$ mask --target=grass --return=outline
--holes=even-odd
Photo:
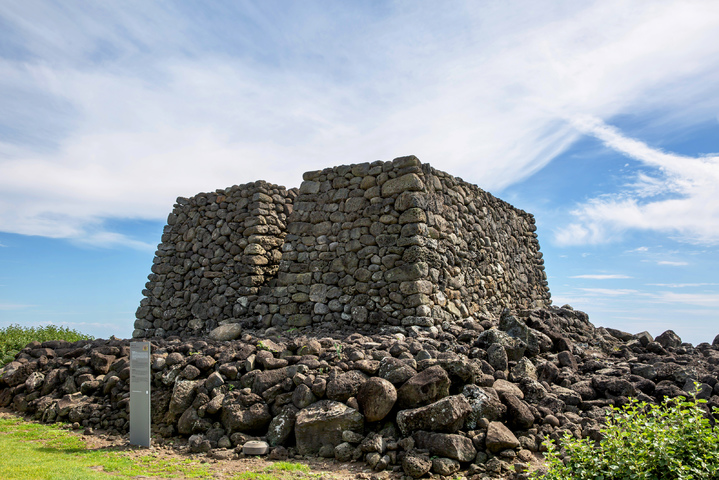
[[[258,472],[256,471],[252,472],[250,471],[242,473],[233,477],[233,480],[288,480],[300,477],[312,477],[316,478],[320,475],[314,475],[310,473],[310,469],[307,465],[287,462],[277,462],[272,465],[267,467],[263,470]]]
[[[223,473],[213,469],[211,464],[206,464],[194,459],[161,458],[158,454],[149,451],[145,454],[114,449],[88,449],[80,437],[65,430],[59,425],[46,425],[27,422],[18,417],[0,418],[0,451],[4,452],[0,466],[0,478],[6,480],[66,480],[129,479],[150,477],[196,479],[223,478],[233,480],[290,480],[299,478],[318,479],[321,474],[311,473],[310,467],[303,464],[279,461],[260,469],[236,473]]]
[[[64,340],[72,342],[79,340],[90,339],[94,338],[66,327],[51,325],[39,327],[25,327],[15,324],[0,329],[0,367],[12,361],[17,353],[29,343],[33,341]]]
[[[151,453],[138,458],[132,458],[129,453],[115,450],[98,450],[88,449],[80,438],[62,429],[57,425],[43,425],[26,422],[19,418],[1,418],[0,423],[0,449],[3,453],[3,460],[0,464],[0,478],[11,480],[42,479],[54,480],[71,479],[85,480],[83,479],[133,478],[139,475],[173,478],[212,478],[212,474],[206,465],[198,465],[188,460],[174,461],[159,459]]]

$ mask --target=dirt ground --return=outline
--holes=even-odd
[[[192,460],[209,468],[217,479],[229,478],[247,472],[263,472],[277,462],[260,456],[236,456],[232,450],[215,450],[208,454],[191,454],[186,447],[186,439],[154,440],[150,448],[129,445],[128,435],[119,436],[107,434],[99,430],[92,432],[67,429],[69,433],[82,439],[88,449],[115,451],[121,452],[133,458],[138,458],[151,455],[160,460],[174,461]],[[302,479],[321,480],[398,480],[404,473],[391,471],[373,472],[365,462],[338,462],[333,459],[326,459],[314,457],[285,458],[284,461],[307,465],[310,469],[310,473],[298,472],[276,473],[278,480]],[[5,408],[0,408],[0,418],[10,417],[17,418],[17,414]],[[538,455],[530,465],[530,472],[543,465],[542,457]],[[137,479],[160,480],[166,477],[138,476]],[[460,472],[454,478],[468,478]],[[223,458],[224,454],[233,458]]]
[[[149,448],[130,445],[127,435],[121,436],[108,435],[102,431],[97,430],[91,433],[80,430],[67,429],[69,433],[82,439],[88,449],[99,450],[117,451],[136,458],[152,455],[161,460],[183,460],[190,459],[209,468],[218,479],[227,478],[246,472],[261,472],[276,463],[260,456],[247,456],[243,458],[220,459],[213,456],[219,453],[229,454],[233,451],[215,451],[208,454],[190,454],[184,445],[153,441],[153,445]],[[314,480],[349,480],[353,479],[376,480],[398,479],[402,474],[389,472],[372,472],[364,462],[341,463],[332,459],[310,458],[290,458],[285,461],[307,465],[311,469],[310,473],[297,472],[287,473],[283,476],[278,471],[277,478],[310,478]],[[19,416],[7,409],[0,409],[0,418],[17,417]],[[158,480],[166,477],[139,476],[138,479]]]

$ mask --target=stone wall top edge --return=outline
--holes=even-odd
[[[471,190],[474,195],[483,195],[491,203],[511,209],[534,224],[534,215],[519,208],[499,198],[475,184],[432,166],[430,163],[423,162],[413,155],[395,157],[392,161],[377,160],[372,162],[365,162],[339,165],[325,168],[321,170],[308,171],[303,174],[302,181],[312,180],[323,174],[331,173],[359,173],[365,169],[380,167],[385,171],[403,168],[409,164],[413,164],[420,167],[424,172],[442,178],[448,178],[459,184],[464,188]],[[297,191],[299,187],[289,187],[271,183],[265,180],[259,179],[255,181],[233,185],[222,189],[218,189],[213,192],[201,192],[189,197],[179,196],[176,201],[175,207],[181,207],[189,204],[192,200],[213,195],[227,195],[243,189],[253,189],[261,187],[275,189],[286,192]]]
[[[275,189],[286,192],[296,191],[297,187],[288,187],[281,185],[273,184],[261,179],[255,181],[242,184],[236,184],[225,188],[217,189],[211,192],[200,192],[188,197],[181,196],[177,197],[175,207],[187,205],[194,199],[211,196],[228,195],[241,190],[248,190],[252,191],[261,188]]]

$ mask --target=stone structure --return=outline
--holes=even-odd
[[[522,310],[551,304],[533,216],[508,204],[481,189],[420,162],[415,156],[339,167],[305,173],[299,189],[289,189],[260,181],[178,200],[163,233],[135,323],[134,337],[202,336],[223,323],[240,323],[247,328],[306,329],[316,331],[397,332],[450,324],[471,317],[498,313],[503,309]]]

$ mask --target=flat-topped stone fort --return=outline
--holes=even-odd
[[[519,310],[551,305],[550,296],[532,215],[514,207],[471,184],[421,163],[415,156],[407,156],[390,161],[345,165],[305,173],[299,190],[260,181],[178,199],[165,227],[137,313],[133,337],[202,336],[223,324],[237,324],[247,328],[299,329],[322,334],[357,332],[403,332],[455,323],[465,318],[498,313],[505,308]]]

